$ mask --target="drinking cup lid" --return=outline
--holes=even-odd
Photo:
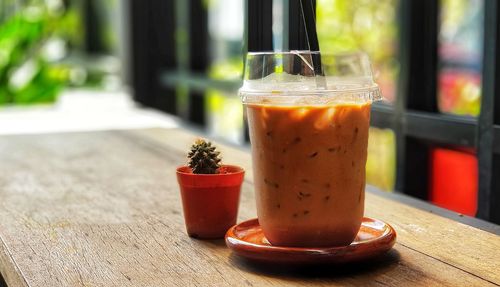
[[[374,82],[369,57],[363,53],[332,55],[308,51],[291,51],[289,52],[264,52],[248,53],[246,60],[243,86],[238,91],[243,103],[264,103],[269,101],[278,104],[326,104],[334,102],[348,102],[361,103],[377,101],[383,99],[378,85]]]

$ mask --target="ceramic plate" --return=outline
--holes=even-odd
[[[304,248],[296,247],[284,247],[271,245],[265,237],[257,219],[248,220],[232,227],[228,231],[225,238],[227,246],[237,254],[248,259],[267,262],[276,263],[314,264],[319,263],[344,263],[367,260],[383,254],[390,250],[394,244],[396,239],[396,232],[390,225],[382,221],[365,217],[355,240],[349,246],[335,247]]]

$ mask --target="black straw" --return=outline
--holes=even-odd
[[[304,24],[306,32],[306,35],[310,51],[319,51],[319,43],[316,30],[315,11],[315,6],[313,2],[315,0],[300,0],[301,8],[303,15]]]
[[[316,28],[316,23],[315,14],[316,16],[315,8],[316,0],[299,0],[300,2],[302,13],[304,25],[305,26],[306,36],[309,48],[309,51],[320,51]],[[321,63],[321,57],[319,53],[316,55],[312,54],[311,57],[315,75],[318,76],[324,75]]]

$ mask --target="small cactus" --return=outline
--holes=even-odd
[[[220,152],[216,151],[216,147],[211,145],[211,142],[207,142],[202,139],[198,139],[192,146],[190,151],[188,154],[188,165],[192,170],[193,173],[198,174],[214,174],[218,173],[218,168],[220,167],[220,163],[221,159],[219,157]]]

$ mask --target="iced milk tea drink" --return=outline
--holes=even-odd
[[[266,237],[272,245],[311,247],[348,245],[353,241],[360,227],[364,211],[365,167],[367,155],[368,134],[371,102],[376,98],[368,91],[378,91],[378,87],[372,82],[350,76],[323,79],[326,86],[318,87],[314,77],[293,76],[272,73],[254,82],[249,79],[244,87],[240,90],[246,110],[251,140],[255,191],[258,219]]]

